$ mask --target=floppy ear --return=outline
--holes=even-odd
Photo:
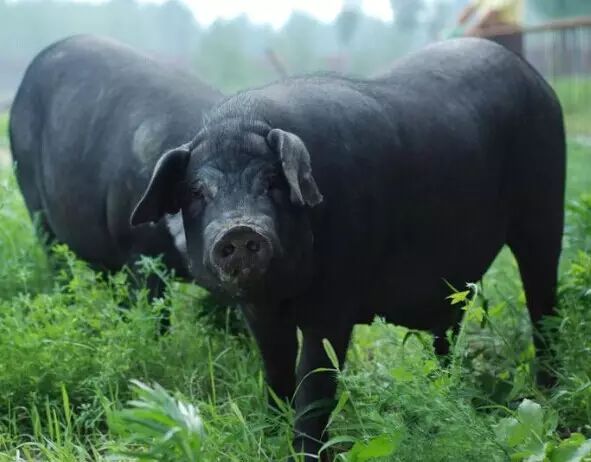
[[[155,167],[151,179],[147,188],[131,215],[130,223],[133,226],[149,222],[156,222],[162,218],[165,214],[172,214],[177,213],[180,209],[180,202],[177,189],[179,183],[185,175],[186,168],[190,157],[190,143],[188,143],[168,151],[160,158]]]
[[[290,187],[290,198],[293,204],[302,206],[307,205],[312,207],[322,202],[323,198],[312,175],[310,156],[308,151],[302,140],[295,134],[278,129],[272,129],[267,136],[267,141],[270,147],[279,154],[284,174]]]

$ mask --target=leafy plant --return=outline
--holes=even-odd
[[[203,423],[197,408],[181,399],[176,399],[158,384],[151,387],[137,380],[132,380],[133,387],[137,398],[128,403],[128,408],[113,412],[109,418],[111,430],[124,436],[127,446],[131,448],[139,446],[137,450],[122,451],[122,455],[142,460],[154,460],[162,462],[198,462],[202,460],[201,449],[204,433]]]
[[[513,462],[581,462],[591,460],[591,440],[578,433],[573,433],[568,439],[560,440],[555,433],[558,422],[558,414],[554,411],[544,411],[540,404],[525,398],[511,417],[503,418],[495,427],[497,438],[501,444],[507,446]]]

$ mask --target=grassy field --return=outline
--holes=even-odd
[[[560,96],[564,111],[566,115],[566,120],[569,133],[570,136],[591,136],[591,79],[585,78],[561,78],[553,83],[554,87]]]
[[[4,114],[0,114],[0,149],[4,148],[8,149],[8,114],[6,113]]]
[[[259,357],[250,337],[234,327],[240,323],[233,312],[219,306],[212,315],[213,303],[201,289],[174,281],[153,259],[142,262],[144,276],[157,271],[167,282],[167,296],[150,305],[145,291],[131,291],[127,271],[108,278],[96,274],[63,247],[55,248],[51,266],[39,245],[11,172],[5,168],[0,175],[0,461],[77,461],[136,460],[128,453],[149,453],[158,461],[278,461],[288,455],[293,413],[287,408],[280,412],[267,408],[265,387]],[[377,321],[371,326],[358,326],[349,352],[347,368],[336,373],[339,381],[339,404],[330,422],[331,446],[343,461],[591,461],[591,215],[591,147],[579,142],[569,143],[568,190],[568,221],[561,275],[560,303],[556,316],[546,320],[545,331],[551,350],[539,363],[553,369],[559,381],[554,389],[540,389],[531,380],[532,349],[522,294],[514,262],[508,251],[501,254],[487,275],[477,297],[472,299],[458,293],[456,308],[465,310],[465,320],[449,364],[443,367],[435,356],[427,334],[409,335],[405,329]],[[157,338],[159,314],[164,306],[173,312],[170,334]],[[130,384],[131,379],[160,384],[170,392]],[[136,406],[126,403],[136,397]]]

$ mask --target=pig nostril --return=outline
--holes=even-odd
[[[227,257],[233,254],[235,250],[235,248],[233,244],[227,244],[222,248],[221,253],[223,257]]]
[[[260,249],[260,243],[256,241],[252,240],[249,240],[246,245],[247,249],[252,252],[258,252]]]

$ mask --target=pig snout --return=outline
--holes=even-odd
[[[262,230],[249,225],[233,225],[218,232],[211,245],[209,258],[211,265],[222,282],[228,282],[243,286],[255,281],[267,272],[274,250],[271,238]]]

